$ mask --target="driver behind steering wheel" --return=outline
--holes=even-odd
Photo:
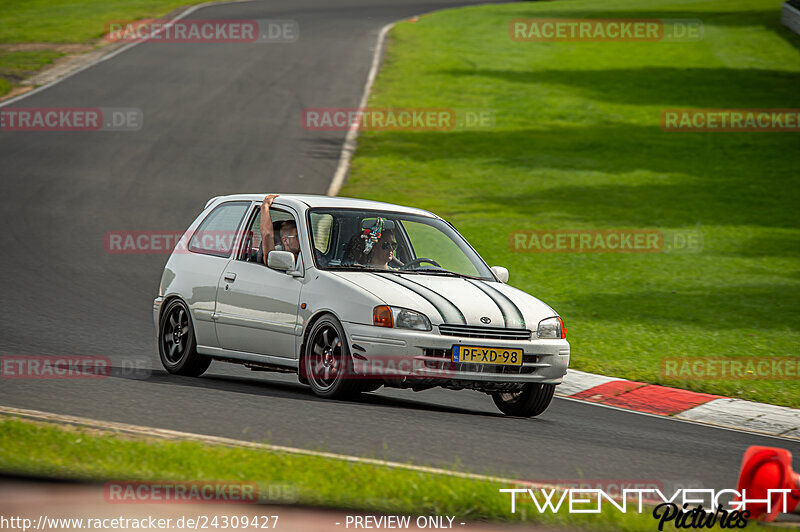
[[[383,220],[379,217],[374,226],[354,235],[347,244],[347,254],[352,257],[354,263],[379,269],[398,269],[388,265],[395,259],[395,255],[398,245],[393,229],[383,229]]]
[[[384,230],[377,242],[374,243],[369,252],[364,251],[365,244],[360,233],[355,234],[350,240],[347,245],[346,255],[352,258],[353,263],[380,269],[398,269],[388,264],[396,259],[394,254],[398,246],[393,230]]]
[[[367,256],[369,266],[382,269],[396,269],[389,266],[389,264],[394,258],[395,251],[397,250],[398,244],[394,234],[393,230],[389,229],[383,231],[381,236],[372,248],[371,252]]]

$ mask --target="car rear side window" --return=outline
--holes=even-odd
[[[193,252],[223,257],[229,256],[233,247],[237,230],[251,202],[226,202],[215,208],[200,224],[189,242],[189,250]]]

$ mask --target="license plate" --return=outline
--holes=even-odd
[[[515,348],[504,348],[482,347],[457,345],[453,347],[453,352],[452,356],[453,362],[478,363],[483,364],[506,365],[518,366],[522,365],[523,350]]]

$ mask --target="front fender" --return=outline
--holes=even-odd
[[[301,287],[300,305],[298,312],[298,333],[296,345],[298,358],[300,358],[303,341],[310,325],[317,317],[325,313],[332,313],[341,323],[350,322],[365,325],[373,325],[373,309],[377,306],[387,304],[381,298],[355,283],[325,271],[314,269],[309,269]]]

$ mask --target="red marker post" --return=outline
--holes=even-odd
[[[778,448],[750,446],[744,455],[736,490],[744,496],[736,501],[746,503],[745,509],[750,511],[752,520],[774,521],[780,512],[800,514],[800,475],[792,469],[792,456],[788,450]]]

